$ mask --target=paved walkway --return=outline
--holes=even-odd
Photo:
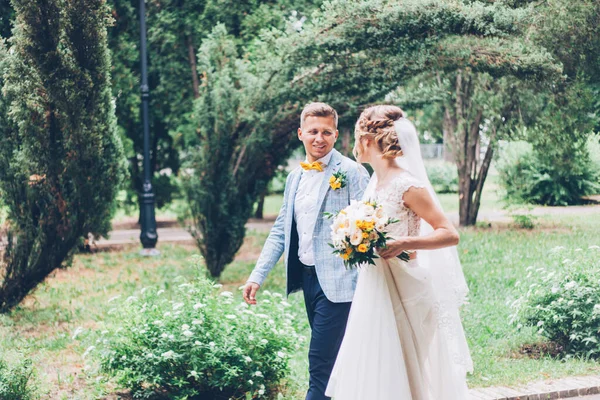
[[[470,390],[470,400],[535,400],[556,399],[577,398],[589,400],[600,400],[600,376],[585,376],[534,382],[525,386],[478,388]]]
[[[140,230],[135,219],[119,221],[115,226],[115,230],[110,233],[110,239],[101,239],[96,242],[97,246],[101,247],[139,243]],[[178,225],[176,220],[172,219],[162,219],[157,222],[159,227],[157,231],[159,238],[159,242],[191,242],[195,241],[188,231]],[[553,215],[569,215],[573,216],[582,215],[596,215],[600,216],[600,205],[589,205],[587,206],[551,207],[537,207],[531,210],[531,214],[536,216]],[[480,213],[478,220],[492,222],[511,222],[512,218],[504,211],[489,211]],[[259,220],[251,219],[246,225],[249,230],[253,230],[261,232],[269,232],[274,222],[274,216],[263,220]],[[453,223],[458,224],[458,213],[449,213],[448,216]]]

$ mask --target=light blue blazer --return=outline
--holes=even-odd
[[[357,279],[357,270],[346,270],[340,257],[334,255],[330,246],[331,224],[333,220],[325,218],[324,213],[335,213],[349,205],[351,200],[361,200],[370,176],[363,166],[344,156],[334,149],[329,163],[323,172],[324,176],[319,190],[318,203],[320,207],[313,234],[313,247],[317,277],[325,295],[330,301],[338,303],[352,301]],[[294,210],[295,197],[303,170],[299,166],[288,175],[285,188],[283,205],[266,241],[256,265],[248,280],[262,285],[268,274],[283,254],[286,268],[287,295],[301,289],[302,272],[298,256],[298,236],[295,231]],[[347,178],[346,186],[337,190],[330,189],[329,178],[338,171],[345,171]]]

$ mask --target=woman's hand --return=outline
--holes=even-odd
[[[385,248],[377,248],[377,252],[382,258],[387,259],[391,259],[396,257],[400,255],[403,251],[407,250],[411,250],[408,245],[409,237],[401,238],[393,240],[388,240]]]

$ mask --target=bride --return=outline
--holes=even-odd
[[[466,300],[467,288],[455,246],[459,240],[458,233],[445,216],[425,172],[416,130],[400,108],[387,105],[369,107],[361,115],[356,125],[356,141],[354,152],[358,162],[371,163],[374,173],[363,199],[375,200],[382,205],[387,215],[400,221],[388,227],[388,235],[392,238],[385,249],[379,249],[375,265],[361,265],[356,289],[344,338],[325,394],[340,400],[468,400],[466,373],[472,370],[472,363],[459,315],[459,308]],[[412,255],[407,263],[396,257],[406,250]]]

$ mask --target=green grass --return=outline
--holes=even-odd
[[[0,349],[21,349],[32,356],[37,365],[47,398],[93,399],[118,391],[112,381],[99,378],[92,360],[81,358],[92,336],[87,334],[111,319],[109,299],[115,296],[127,297],[145,286],[156,286],[169,290],[179,278],[192,279],[205,271],[196,269],[192,258],[198,253],[193,246],[160,244],[161,255],[154,258],[139,257],[137,246],[120,251],[77,255],[71,268],[58,271],[17,309],[9,315],[0,317]],[[581,247],[598,244],[597,233],[600,228],[600,212],[594,216],[555,216],[538,219],[539,227],[531,231],[493,227],[486,229],[473,228],[461,230],[460,254],[471,290],[470,303],[463,309],[464,323],[475,364],[475,372],[469,379],[469,386],[512,385],[545,378],[599,373],[595,362],[573,359],[565,361],[548,358],[534,360],[520,354],[519,349],[523,344],[538,342],[542,339],[527,329],[519,331],[509,324],[510,303],[519,296],[523,286],[515,288],[515,283],[525,277],[527,266],[543,266],[550,249],[558,245]],[[250,232],[234,263],[227,268],[221,279],[225,289],[235,291],[242,285],[252,269],[267,235],[263,233]],[[308,380],[306,346],[292,358],[292,374],[286,399],[302,399]],[[263,289],[283,292],[285,285],[284,267],[280,262],[272,272]],[[295,313],[305,322],[301,325],[304,335],[309,335],[301,293],[289,298]],[[82,333],[72,338],[79,329]]]

